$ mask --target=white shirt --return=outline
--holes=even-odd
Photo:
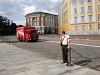
[[[70,36],[69,35],[65,35],[65,37],[62,43],[63,45],[67,45],[68,43],[69,40],[70,42]]]

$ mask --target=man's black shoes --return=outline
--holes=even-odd
[[[69,66],[69,63],[67,63],[66,66]]]
[[[65,62],[60,63],[63,64],[67,62]]]
[[[67,62],[66,66],[69,66],[69,62]]]
[[[61,64],[67,63],[66,66],[69,66],[69,63],[67,62],[62,62]]]

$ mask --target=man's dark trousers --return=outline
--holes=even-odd
[[[65,45],[62,45],[62,52],[63,62],[69,63],[68,62],[68,48],[67,47],[69,46]]]

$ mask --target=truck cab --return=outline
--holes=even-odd
[[[30,30],[26,31],[26,41],[30,41],[29,40],[33,41],[37,41],[39,39],[39,35],[38,30]]]

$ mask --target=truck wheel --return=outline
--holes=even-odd
[[[20,40],[22,39],[18,38],[19,41],[22,41]]]
[[[28,41],[25,37],[25,41],[28,42]]]
[[[37,42],[37,38],[36,37],[35,42]]]

